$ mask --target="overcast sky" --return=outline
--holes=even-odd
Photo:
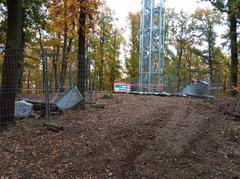
[[[126,28],[127,24],[127,17],[129,12],[136,12],[141,10],[141,1],[143,0],[106,0],[107,6],[115,12],[115,16],[118,20],[117,24],[119,27],[123,27],[126,30],[124,34],[123,34],[126,40],[128,40],[129,34],[129,29]],[[182,10],[190,14],[190,13],[194,12],[197,8],[204,8],[208,7],[211,8],[211,4],[208,2],[201,2],[201,0],[166,0],[166,8],[174,8],[179,11]],[[124,61],[124,57],[122,53],[120,58],[121,58],[122,63]],[[217,29],[221,32],[223,31],[220,26],[220,29]]]
[[[141,0],[106,0],[108,7],[115,11],[116,15],[115,15],[119,20],[119,25],[123,27],[126,26],[127,18],[129,12],[136,12],[141,10]],[[199,7],[207,7],[207,6],[211,7],[211,5],[207,2],[198,2],[201,0],[166,0],[166,7],[174,8],[178,10],[182,10],[181,9],[189,13],[191,13],[196,9]]]
[[[125,29],[125,33],[123,34],[126,40],[128,40],[129,34],[130,33],[128,28],[126,28],[128,23],[127,24],[128,20],[127,17],[129,12],[136,12],[141,10],[141,1],[143,0],[105,0],[107,4],[107,6],[115,12],[115,16],[118,20],[116,24],[121,28],[123,28]],[[198,8],[212,7],[210,6],[212,5],[208,2],[201,2],[201,0],[166,0],[166,8],[174,8],[179,11],[182,10],[189,13],[189,14],[193,12]]]

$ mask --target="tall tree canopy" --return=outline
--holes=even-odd
[[[121,75],[120,54],[121,46],[123,42],[122,31],[121,29],[114,27],[114,21],[115,21],[113,12],[109,8],[102,6],[103,10],[101,12],[99,16],[97,28],[96,33],[90,37],[89,44],[89,55],[94,61],[93,77],[95,89],[100,90],[98,91],[105,90],[112,90],[112,85],[114,80],[120,79]]]
[[[208,9],[200,9],[196,10],[192,16],[193,16],[195,20],[195,24],[194,25],[196,29],[196,36],[200,41],[199,45],[203,48],[201,55],[202,60],[208,65],[210,78],[210,82],[211,84],[217,81],[214,79],[214,77],[217,77],[216,70],[215,68],[214,70],[214,63],[215,65],[217,59],[214,57],[216,49],[216,43],[217,33],[215,29],[216,26],[221,24],[221,15],[215,11]]]
[[[215,8],[224,13],[227,13],[228,18],[229,32],[230,45],[231,53],[231,85],[233,88],[237,88],[238,84],[238,42],[237,37],[238,39],[238,33],[237,28],[239,24],[238,25],[238,21],[240,18],[240,1],[238,0],[206,0],[204,1],[209,1]],[[231,94],[233,97],[236,93],[236,91],[232,89]]]
[[[140,13],[129,13],[128,17],[129,21],[129,28],[131,32],[130,39],[130,41],[128,45],[129,51],[129,57],[126,58],[126,67],[128,78],[129,80],[134,82],[135,81],[138,79],[139,65],[139,60],[140,54],[139,56],[140,51],[139,47],[140,37],[140,28],[139,30],[140,24]]]

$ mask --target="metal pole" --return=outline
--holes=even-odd
[[[166,26],[165,21],[165,0],[161,0],[162,16],[161,14],[162,20],[162,51],[161,55],[162,61],[162,84],[164,85],[162,89],[164,93],[165,91],[166,93],[165,87],[166,83],[165,82],[165,62],[164,58],[165,46],[165,31],[166,29],[165,24]]]
[[[148,90],[149,94],[152,90],[151,91],[152,75],[152,66],[153,54],[152,56],[153,48],[153,27],[154,29],[153,25],[153,21],[154,9],[154,0],[152,0],[151,3],[150,18],[150,40],[149,55],[149,74],[148,78],[149,76],[148,83]]]
[[[48,60],[47,53],[48,52],[44,51],[43,60],[45,62],[43,62],[45,66],[44,71],[45,78],[44,80],[44,84],[45,100],[45,119],[48,121],[50,121],[50,109],[49,94],[48,78]]]
[[[145,4],[144,0],[142,0],[142,9],[141,16],[140,31],[140,52],[139,67],[139,91],[142,92],[143,92],[143,69],[144,53],[144,36],[143,34],[145,33],[144,26],[145,11],[144,8]]]
[[[160,14],[159,23],[159,39],[158,54],[159,55],[158,59],[159,57],[158,61],[159,59],[158,64],[158,93],[160,93],[161,76],[162,75],[162,73],[161,75],[162,65],[162,42],[163,44],[162,39],[163,41],[162,36],[162,29],[163,31],[162,23],[163,19],[162,18],[162,11],[163,9],[161,5],[159,7],[159,16]]]

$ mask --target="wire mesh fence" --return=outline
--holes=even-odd
[[[32,57],[23,54],[23,50],[5,50],[0,56],[0,85],[0,125],[5,125],[8,123],[13,122],[16,118],[27,117],[32,114],[32,111],[43,118],[50,120],[52,114],[61,114],[61,107],[65,109],[74,105],[76,105],[83,101],[83,95],[78,91],[77,84],[77,59],[74,61],[70,61],[66,67],[64,77],[61,68],[61,61],[56,62],[56,55],[52,54],[45,50],[39,55]],[[85,80],[86,102],[92,103],[93,99],[92,95],[91,64],[90,60],[86,58],[85,74],[86,78]],[[59,79],[64,78],[64,83]]]
[[[56,60],[56,54],[46,50],[43,51],[34,56],[25,55],[21,49],[17,49],[13,50],[5,50],[0,56],[0,111],[0,125],[13,122],[15,118],[23,118],[33,114],[32,111],[43,118],[50,120],[51,116],[57,114],[61,114],[63,110],[71,108],[85,100],[85,103],[93,103],[94,101],[93,91],[96,78],[92,79],[94,74],[92,73],[93,61],[87,58],[85,60],[85,94],[81,94],[78,90],[77,85],[78,87],[78,59],[76,58],[73,60],[67,59],[67,63],[64,70],[62,67],[62,62],[60,58]],[[165,88],[168,93],[176,92],[177,83],[173,80],[166,80],[166,85],[158,86],[152,84],[151,89]],[[224,91],[220,81],[217,83],[208,86],[208,95],[218,96]],[[129,89],[132,91],[139,91],[139,84],[137,83],[131,83]],[[187,81],[181,81],[179,92],[183,89]]]
[[[1,79],[0,100],[0,125],[6,125],[6,123],[10,123],[14,121],[15,101],[16,96],[19,91],[21,87],[21,82],[20,78],[22,74],[23,53],[21,49],[16,49],[14,50],[5,50],[4,52],[3,59],[1,59],[1,74],[2,72]]]

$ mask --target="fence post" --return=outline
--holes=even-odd
[[[48,55],[45,49],[44,52],[43,57],[43,61],[45,68],[43,69],[44,71],[44,77],[45,75],[44,82],[44,86],[45,102],[45,120],[50,121],[50,109],[49,94],[48,77]]]

